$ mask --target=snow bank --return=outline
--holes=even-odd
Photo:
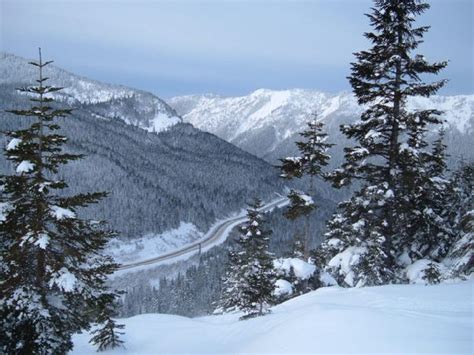
[[[378,354],[386,353],[395,354],[473,354],[472,297],[474,282],[466,281],[455,284],[443,284],[434,286],[412,285],[393,285],[374,287],[345,289],[341,288],[324,288],[292,299],[273,308],[272,314],[244,321],[238,321],[240,314],[230,314],[192,319],[173,315],[147,314],[120,320],[125,326],[125,348],[113,351],[107,351],[102,354],[126,354],[215,353],[231,353],[235,354],[256,353],[288,353],[335,354],[339,353]],[[94,354],[95,350],[88,342],[91,335],[81,334],[74,337],[75,348],[72,354]]]

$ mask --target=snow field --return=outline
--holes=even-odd
[[[197,318],[192,319],[173,315],[147,314],[119,320],[126,325],[125,348],[107,352],[103,354],[122,354],[221,353],[244,354],[253,353],[370,354],[451,354],[473,354],[473,313],[472,300],[474,280],[433,286],[415,285],[393,285],[374,287],[345,289],[336,287],[322,288],[273,307],[271,315],[238,322],[239,314],[230,314]],[[71,354],[91,354],[96,351],[88,342],[89,334],[81,334],[74,337],[75,349]]]

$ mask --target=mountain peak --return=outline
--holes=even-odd
[[[255,155],[265,158],[273,163],[275,158],[291,152],[298,134],[306,125],[312,114],[317,114],[326,124],[331,137],[336,142],[340,143],[341,136],[339,130],[339,124],[352,122],[360,117],[365,107],[360,106],[352,93],[344,92],[336,94],[307,89],[274,90],[261,88],[245,96],[231,97],[206,96],[176,97],[169,100],[170,105],[188,122],[201,129],[215,134],[224,139]],[[409,100],[408,107],[414,110],[432,108],[442,110],[452,137],[456,134],[466,137],[474,130],[474,95],[460,95],[458,96],[433,96],[429,98],[416,97]]]

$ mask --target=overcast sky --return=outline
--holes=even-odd
[[[368,20],[363,14],[370,11],[372,0],[339,0],[275,1],[251,0],[219,1],[177,0],[171,1],[133,0],[40,0],[0,0],[0,50],[30,58],[36,55],[39,45],[48,59],[54,59],[57,65],[78,74],[102,81],[122,84],[151,91],[163,97],[196,93],[213,93],[225,95],[242,95],[261,87],[270,89],[309,88],[332,92],[350,90],[346,77],[355,51],[366,49],[368,44],[361,34],[369,29]],[[419,51],[432,60],[450,59],[449,69],[443,72],[442,77],[451,79],[443,94],[473,94],[473,0],[430,0],[432,8],[419,18],[418,24],[433,26]]]

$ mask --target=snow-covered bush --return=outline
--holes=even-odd
[[[285,300],[289,298],[291,298],[291,296],[294,292],[294,288],[292,284],[288,281],[283,279],[277,279],[275,283],[274,295],[276,298],[278,303]]]
[[[276,297],[276,302],[281,302],[294,296],[305,293],[314,288],[310,284],[311,279],[315,278],[316,266],[297,258],[277,258],[273,263],[277,278],[275,285],[275,289],[274,293]]]

